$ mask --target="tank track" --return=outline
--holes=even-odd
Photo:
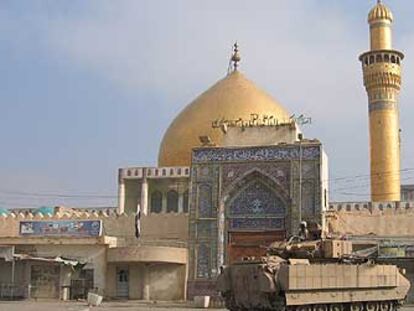
[[[394,311],[398,310],[400,304],[396,301],[369,301],[367,302],[342,303],[326,304],[309,305],[299,306],[288,306],[285,311]]]
[[[228,297],[224,297],[225,303],[226,308],[231,311],[394,311],[398,310],[400,304],[396,301],[374,301],[364,302],[328,304],[321,304],[297,306],[286,306],[283,299],[269,299],[269,304],[272,307],[265,307],[261,306],[255,307],[249,306],[243,307],[236,304],[233,296],[231,295],[226,296]]]

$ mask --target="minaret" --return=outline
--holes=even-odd
[[[391,10],[379,0],[377,4],[369,13],[368,20],[370,27],[370,51],[363,54],[359,57],[363,67],[364,85],[368,94],[369,110],[370,154],[371,184],[371,200],[375,202],[400,200],[400,164],[399,113],[398,100],[401,84],[401,63],[404,57],[402,53],[392,49],[392,28],[393,16]]]

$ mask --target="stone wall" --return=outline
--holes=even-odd
[[[377,236],[414,236],[414,226],[412,225],[414,220],[414,207],[413,202],[402,202],[397,204],[394,202],[386,202],[373,204],[366,202],[358,202],[356,203],[339,203],[331,204],[329,210],[325,215],[327,232],[333,234],[360,236],[370,235]]]
[[[143,289],[146,282],[149,287],[149,299],[154,300],[166,301],[171,300],[185,300],[186,276],[186,266],[178,264],[156,263],[147,264],[143,263],[129,263],[122,266],[129,270],[129,299],[144,299],[143,294]],[[107,274],[106,293],[107,297],[116,298],[116,268],[120,264],[108,264]]]
[[[72,214],[64,213],[57,213],[53,215],[13,214],[6,216],[0,216],[0,237],[19,237],[19,221],[35,220],[39,221],[46,220],[75,220],[100,219],[103,223],[103,234],[109,236],[124,238],[127,243],[135,238],[135,215],[127,215],[126,213],[119,215],[108,215],[104,213],[91,213],[81,212]],[[141,221],[141,239],[149,241],[163,240],[168,241],[180,241],[185,243],[188,239],[188,216],[185,214],[171,214],[151,214],[146,216],[142,216]]]
[[[238,127],[229,127],[223,137],[222,146],[259,146],[272,145],[280,143],[284,143],[291,144],[298,140],[298,135],[300,132],[295,123],[289,124],[282,124],[278,126],[266,127],[248,127],[244,128]]]

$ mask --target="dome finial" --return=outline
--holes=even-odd
[[[239,63],[241,59],[241,57],[239,53],[239,46],[237,42],[238,41],[236,41],[233,46],[233,53],[231,59],[231,60],[233,63],[233,70],[236,71],[238,69]]]

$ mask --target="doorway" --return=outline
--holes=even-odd
[[[129,299],[129,268],[127,267],[117,267],[116,272],[116,296],[119,298]]]
[[[31,267],[31,298],[44,298],[55,299],[59,297],[59,286],[60,270],[60,266],[53,264],[33,264]]]

